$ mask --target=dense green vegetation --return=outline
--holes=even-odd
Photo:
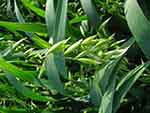
[[[150,88],[150,68],[149,64],[150,56],[150,25],[149,21],[150,13],[149,0],[67,0],[1,0],[0,3],[0,113],[150,113],[150,98],[149,94]]]

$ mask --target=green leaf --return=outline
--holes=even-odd
[[[24,39],[22,39],[13,44],[13,46],[7,48],[1,52],[2,56],[5,57],[10,55],[22,42],[26,40]]]
[[[22,23],[12,22],[4,21],[0,21],[0,26],[5,28],[13,32],[16,31],[30,32],[33,33],[47,33],[46,26],[44,24],[40,24],[28,23],[24,24],[26,23],[20,24]],[[35,28],[37,29],[32,29]]]
[[[16,77],[17,77],[22,80],[26,80],[30,82],[36,82],[36,79],[34,74],[30,72],[26,71],[24,71],[21,69],[7,62],[2,58],[0,58],[0,67],[2,70],[10,73]]]
[[[90,102],[91,100],[92,104],[94,104],[94,105],[99,107],[100,103],[102,99],[102,95],[103,97],[102,92],[98,83],[94,83],[97,82],[95,80],[97,79],[94,79],[90,87]]]
[[[42,96],[36,93],[32,92],[32,90],[29,90],[31,89],[25,87],[21,82],[14,77],[15,76],[7,72],[5,72],[6,76],[11,84],[16,88],[16,90],[24,96],[33,100],[45,102],[50,101],[50,98],[46,97],[47,96]]]
[[[84,41],[83,39],[82,45],[87,45],[91,43],[96,37],[96,35],[92,35],[94,36],[87,37]]]
[[[135,41],[132,37],[131,39],[130,39],[126,42],[123,44],[121,48],[125,50],[121,53],[121,54],[117,59],[110,62],[102,68],[97,72],[96,71],[96,75],[93,81],[92,88],[90,92],[91,95],[90,96],[92,103],[98,106],[98,104],[99,106],[101,102],[104,97],[102,96],[106,95],[106,99],[107,97],[107,95],[105,93],[107,92],[107,87],[108,89],[109,85],[116,75],[117,73],[118,66],[120,62],[129,48],[130,47],[132,46]],[[97,103],[93,100],[98,100]],[[97,88],[98,86],[99,88]],[[98,89],[98,91],[96,90]]]
[[[145,17],[150,21],[150,14],[149,9],[150,11],[150,4],[149,6],[150,2],[149,0],[139,0],[137,1],[139,5],[144,13]]]
[[[65,38],[67,15],[67,6],[68,0],[60,0],[56,2],[57,1],[51,0],[47,0],[46,5],[46,14],[45,16],[49,36],[50,36],[50,40],[52,40],[54,44],[56,43],[60,43],[58,42],[61,41]],[[46,69],[47,75],[49,79],[50,85],[51,88],[56,90],[60,92],[64,92],[63,88],[63,84],[62,84],[60,79],[59,74],[64,75],[62,76],[66,78],[65,63],[65,59],[64,55],[61,52],[57,54],[50,53],[47,57],[46,60]],[[57,47],[56,45],[55,47]],[[51,72],[51,76],[50,74]]]
[[[102,98],[102,99],[99,109],[99,113],[112,113],[113,107],[112,106],[114,98],[115,89],[116,81],[116,76],[115,76],[113,77],[112,78],[112,79],[107,89]]]
[[[149,47],[150,49],[149,43],[150,45],[150,23],[147,18],[144,14],[146,12],[143,12],[141,8],[139,3],[142,3],[137,1],[141,1],[139,0],[127,0],[125,7],[125,11],[126,17],[129,27],[137,42],[148,59],[150,58],[150,51]],[[146,0],[142,0],[143,4],[145,1]],[[145,8],[146,6],[146,5],[144,6]],[[148,5],[150,4],[146,4]],[[149,13],[149,10],[148,11]]]
[[[55,59],[56,66],[61,76],[66,79],[68,78],[67,75],[67,73],[65,67],[65,58],[63,53],[61,52],[59,53],[55,53],[56,56]]]
[[[21,1],[23,4],[25,6],[31,10],[39,16],[45,18],[45,11],[31,4],[32,3],[27,0],[21,0]]]
[[[67,12],[68,0],[59,0],[58,3],[56,13],[57,13],[56,18],[56,25],[55,23],[57,31],[55,32],[57,33],[55,37],[56,37],[56,42],[60,41],[64,39],[65,39],[66,28],[67,16]]]
[[[48,31],[50,38],[52,38],[54,42],[55,43],[64,39],[65,38],[65,34],[67,15],[67,4],[68,0],[64,0],[62,1],[60,0],[58,1],[56,11],[55,8],[54,0],[47,0],[46,7],[46,22]]]
[[[91,23],[91,25],[95,26],[100,20],[100,19],[97,12],[96,11],[96,10],[91,0],[80,0],[83,8]]]
[[[19,10],[19,8],[18,8],[16,0],[14,0],[15,13],[17,17],[17,19],[18,19],[20,23],[25,23],[25,21]]]
[[[46,10],[45,15],[46,23],[48,31],[48,33],[51,39],[54,35],[55,31],[55,29],[56,17],[54,4],[54,0],[47,0],[46,5]]]
[[[45,48],[50,48],[51,46],[49,43],[42,39],[38,36],[37,35],[33,35],[32,38],[32,39],[37,46],[44,49]]]
[[[50,44],[44,40],[40,38],[40,37],[32,33],[30,33],[26,32],[27,36],[29,36],[35,43],[37,45],[42,48],[49,48],[50,46]],[[18,21],[20,22],[18,23],[25,23],[25,21],[23,17],[20,12],[16,2],[16,0],[14,0],[14,4],[16,16]],[[26,1],[24,0],[23,0],[24,2]]]
[[[101,63],[97,61],[97,60],[89,58],[78,58],[77,60],[80,62],[87,64],[91,65],[89,64],[93,65],[97,65]]]
[[[123,99],[127,93],[133,85],[138,79],[146,69],[149,65],[150,64],[145,63],[147,64],[143,64],[134,69],[127,74],[118,84],[116,88],[116,90],[114,98],[113,109],[113,113],[117,113],[116,112],[120,105],[120,101],[121,103]]]
[[[64,41],[60,41],[52,45],[50,49],[49,48],[48,52],[58,52],[63,51],[65,43],[66,43],[66,40],[62,40]]]
[[[88,19],[87,16],[79,16],[81,17],[76,17],[69,21],[69,25],[75,24],[83,21]]]
[[[67,49],[64,54],[66,55],[72,52],[77,48],[78,48],[83,40],[82,39],[78,41],[72,45],[68,48]]]
[[[64,86],[60,79],[59,74],[59,70],[58,72],[57,66],[55,60],[56,55],[52,53],[49,53],[49,54],[46,59],[45,61],[45,65],[46,69],[44,70],[46,70],[46,74],[48,78],[49,88],[53,90],[55,90],[62,93],[63,91],[64,93]]]
[[[16,108],[9,108],[3,107],[5,108],[0,107],[0,112],[3,113],[29,113],[24,109],[18,108],[20,109]]]

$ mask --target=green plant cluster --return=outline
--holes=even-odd
[[[150,90],[150,69],[149,65],[150,55],[150,44],[149,10],[150,0],[68,0],[1,0],[0,3],[0,113],[150,113],[150,97],[148,93]]]

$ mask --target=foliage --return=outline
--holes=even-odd
[[[149,13],[148,0],[128,0],[125,2],[122,0],[68,0],[7,0],[7,1],[1,0],[0,3],[0,57],[0,112],[5,113],[27,113],[31,112],[36,113],[116,113],[122,113],[126,112],[133,113],[137,112],[142,113],[149,112],[150,108],[150,99],[148,95],[150,79],[149,74],[149,59],[150,55],[149,44]],[[124,4],[125,4],[125,14],[124,11]]]

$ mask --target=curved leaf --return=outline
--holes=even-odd
[[[91,24],[95,26],[99,21],[100,20],[97,12],[96,11],[96,10],[91,0],[80,0],[83,8],[87,16],[88,16],[91,23]]]
[[[10,73],[16,77],[17,77],[22,80],[26,80],[31,82],[35,82],[36,80],[35,75],[34,74],[30,72],[24,71],[21,69],[7,62],[2,58],[0,58],[0,67],[2,70]]]
[[[34,12],[39,16],[44,18],[45,16],[45,11],[31,4],[32,3],[27,0],[21,0],[21,1],[24,5],[25,6]]]
[[[132,86],[138,79],[146,69],[149,65],[150,64],[143,64],[134,69],[129,72],[118,84],[116,88],[116,91],[114,96],[115,100],[114,98],[113,109],[114,112],[112,113],[116,113],[116,112],[119,107],[121,102],[129,90]]]
[[[29,98],[33,100],[46,102],[51,100],[49,99],[51,98],[45,97],[47,96],[42,96],[38,94],[33,92],[33,91],[28,88],[27,88],[18,80],[11,74],[7,72],[5,72],[6,76],[11,84],[16,88],[16,90],[24,96]]]
[[[145,17],[144,13],[139,4],[138,0],[127,0],[125,7],[126,18],[131,31],[135,38],[137,42],[143,51],[144,53],[147,57],[148,58],[150,58],[150,44],[149,46],[150,42],[150,23],[146,17]],[[144,2],[145,2],[145,0],[141,0]],[[147,5],[149,5],[148,3]]]
[[[30,33],[26,32],[26,35],[30,37],[39,47],[44,48],[49,48],[50,46],[50,44],[44,40],[42,39],[38,36],[32,33]],[[18,23],[25,23],[25,21],[23,17],[20,12],[16,2],[16,0],[14,0],[14,4],[16,16],[18,21],[20,22]]]

